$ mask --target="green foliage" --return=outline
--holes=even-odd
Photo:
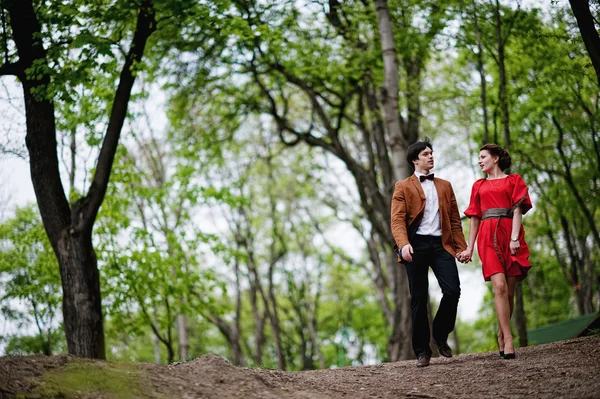
[[[37,330],[37,334],[30,337],[5,337],[9,342],[8,350],[14,352],[50,354],[63,348],[63,343],[57,338],[59,317],[58,312],[61,301],[61,291],[58,265],[36,208],[30,207],[16,209],[14,217],[0,225],[0,279],[2,283],[2,292],[0,313],[8,320],[12,320],[21,331]]]
[[[101,270],[105,288],[105,309],[111,325],[118,329],[108,334],[115,337],[147,337],[149,326],[154,326],[160,338],[172,351],[175,347],[170,334],[177,315],[202,313],[207,308],[219,313],[210,294],[213,290],[226,294],[225,286],[219,282],[211,269],[202,266],[202,248],[213,245],[215,237],[204,233],[194,226],[192,219],[203,189],[193,180],[189,160],[162,156],[155,141],[151,141],[137,149],[138,157],[121,149],[114,172],[117,182],[111,188],[100,216],[97,233],[101,240],[98,244],[98,252],[102,255],[103,263]],[[130,358],[126,353],[112,355],[118,358]]]
[[[40,354],[44,354],[48,355],[52,354],[65,353],[67,349],[62,328],[55,328],[43,334],[39,334],[31,336],[17,334],[9,336],[0,337],[0,342],[5,343],[4,355],[9,356],[23,356]]]
[[[534,250],[530,259],[535,269],[527,279],[522,283],[524,294],[525,307],[528,323],[528,328],[534,328],[562,321],[577,316],[577,310],[573,303],[573,290],[561,269],[560,261],[554,256],[546,251]],[[544,247],[536,245],[538,240],[543,241],[545,236],[540,234],[538,239],[533,241],[534,246]]]
[[[383,314],[371,287],[364,284],[365,276],[365,271],[332,259],[333,263],[328,269],[326,281],[326,289],[320,311],[323,346],[327,364],[341,366],[366,364],[378,360],[382,360],[386,358],[387,333]],[[344,329],[348,329],[348,336],[344,337],[343,333]],[[372,353],[368,354],[364,351],[369,349]],[[344,358],[339,358],[342,353]]]

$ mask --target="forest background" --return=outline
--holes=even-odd
[[[190,359],[205,353],[218,353],[238,365],[300,370],[410,359],[410,304],[404,271],[393,255],[389,210],[394,182],[409,175],[403,153],[417,138],[432,137],[437,162],[435,174],[452,182],[462,211],[466,208],[471,184],[481,175],[476,165],[479,145],[492,141],[509,149],[514,161],[511,172],[521,174],[530,187],[535,209],[523,218],[534,268],[518,289],[514,326],[520,345],[527,345],[527,330],[599,310],[600,290],[598,215],[600,164],[597,130],[599,69],[582,15],[588,15],[597,38],[599,2],[435,1],[171,1],[167,0],[20,2],[2,2],[1,118],[0,277],[1,348],[4,355],[69,352],[80,356],[163,363]],[[462,316],[450,341],[456,353],[495,350],[496,323],[490,286],[482,285],[478,262],[462,266]],[[431,309],[434,313],[438,296],[433,277]]]

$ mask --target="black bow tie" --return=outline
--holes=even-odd
[[[419,176],[420,183],[421,182],[423,182],[428,179],[433,181],[434,179],[434,174],[431,174],[427,175],[423,175]]]

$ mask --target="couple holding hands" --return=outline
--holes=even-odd
[[[399,261],[405,265],[410,288],[412,315],[412,343],[418,367],[428,366],[431,358],[430,338],[442,356],[451,357],[453,353],[447,343],[448,336],[454,328],[460,292],[460,282],[455,259],[463,263],[471,262],[476,238],[484,279],[492,282],[496,312],[499,323],[498,342],[500,354],[504,359],[515,359],[515,348],[510,326],[516,283],[525,278],[530,267],[528,246],[524,240],[522,217],[532,206],[527,187],[520,175],[503,173],[511,166],[511,158],[507,151],[495,144],[486,144],[480,149],[479,166],[487,178],[478,179],[473,185],[469,205],[464,214],[470,218],[469,242],[465,242],[460,216],[454,193],[450,182],[436,177],[431,172],[434,166],[433,148],[428,139],[411,145],[407,150],[407,160],[414,170],[414,174],[402,181],[396,183],[391,206],[391,225]],[[431,337],[428,316],[428,271],[430,266],[433,270],[443,294],[438,311],[433,321]]]

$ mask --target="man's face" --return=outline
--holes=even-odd
[[[415,169],[424,170],[429,170],[433,169],[434,165],[434,161],[433,152],[429,147],[427,147],[419,153],[417,160],[413,161],[414,165],[415,165]]]

